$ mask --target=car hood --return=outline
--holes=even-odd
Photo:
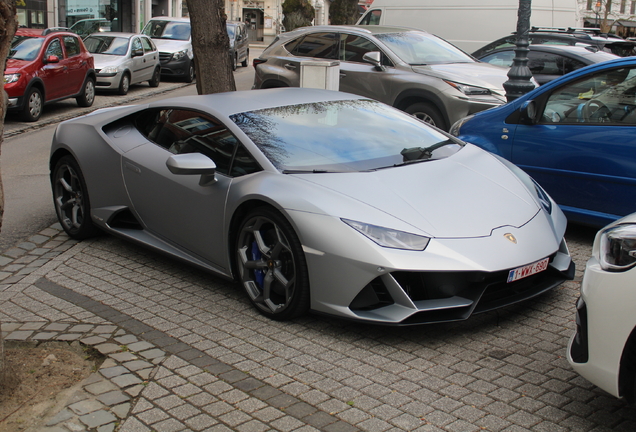
[[[33,62],[31,61],[12,59],[7,59],[6,62],[5,70],[4,74],[14,73],[18,72],[21,69]]]
[[[468,84],[486,88],[501,94],[504,94],[503,83],[508,80],[507,69],[502,68],[483,63],[452,63],[448,64],[438,64],[422,66],[412,66],[413,71],[419,73],[464,84]]]
[[[430,237],[441,238],[469,238],[490,236],[493,230],[505,226],[520,227],[536,216],[541,207],[520,179],[496,158],[472,145],[467,145],[463,150],[448,158],[365,173],[319,174],[301,175],[304,180],[356,200],[412,226],[412,233],[420,232]],[[374,218],[373,211],[357,206],[330,210],[333,214],[377,225],[388,220],[383,217]]]
[[[110,55],[98,54],[93,54],[95,67],[97,69],[101,69],[108,66],[119,66],[123,64],[128,58],[125,56]]]
[[[173,53],[189,49],[191,44],[190,41],[176,40],[165,39],[153,38],[153,41],[157,47],[159,51]]]

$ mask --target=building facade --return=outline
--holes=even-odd
[[[613,33],[624,38],[632,37],[636,37],[636,0],[578,0],[580,17],[582,26],[600,28],[605,32]]]

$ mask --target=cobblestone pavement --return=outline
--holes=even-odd
[[[592,235],[588,230],[568,234],[569,246],[578,267],[577,279],[533,301],[478,316],[461,323],[407,327],[379,327],[311,315],[291,322],[273,322],[261,316],[251,307],[237,285],[110,236],[75,243],[55,225],[0,255],[0,318],[3,333],[8,340],[78,340],[101,351],[108,358],[42,432],[93,431],[105,432],[184,431],[389,431],[636,431],[636,410],[595,387],[572,371],[565,358],[566,345],[574,327],[574,306],[584,263],[590,254]]]

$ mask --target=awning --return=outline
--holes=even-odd
[[[636,22],[632,21],[622,20],[620,20],[615,23],[619,25],[619,26],[636,28]]]

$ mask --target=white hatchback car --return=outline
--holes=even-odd
[[[581,289],[581,296],[577,303],[576,330],[569,343],[567,357],[574,370],[594,384],[616,397],[623,397],[628,401],[633,403],[636,397],[636,212],[609,225],[598,232],[593,245],[593,255],[586,266]]]
[[[112,90],[124,95],[128,93],[130,85],[147,81],[151,87],[156,87],[160,84],[161,70],[159,53],[153,41],[148,36],[131,33],[109,32],[101,32],[90,35],[83,40],[88,51],[93,54],[97,76],[96,88],[103,90]]]

